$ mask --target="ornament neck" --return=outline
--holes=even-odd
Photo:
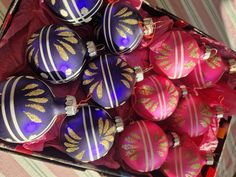
[[[72,116],[76,114],[77,112],[77,107],[76,98],[73,96],[66,96],[66,98],[54,98],[55,107],[54,111],[55,110],[54,114],[57,115],[66,114],[68,116]]]
[[[167,135],[168,140],[169,144],[168,142],[169,146],[169,148],[174,148],[180,145],[180,138],[178,134],[174,132],[169,132]]]
[[[229,74],[235,74],[236,72],[236,60],[235,59],[231,59],[227,62],[229,63]]]

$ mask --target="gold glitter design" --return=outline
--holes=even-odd
[[[69,76],[73,74],[73,73],[72,69],[68,68],[70,69],[67,69],[65,73],[66,73],[66,76]]]
[[[48,99],[46,98],[30,98],[27,100],[32,102],[39,103],[47,103],[48,101]]]
[[[221,58],[217,56],[210,58],[207,60],[206,61],[206,62],[210,68],[215,69],[216,69],[222,65],[220,65],[221,59]]]
[[[119,24],[119,26],[123,28],[125,32],[129,33],[130,35],[134,35],[133,31],[131,30],[132,29],[122,24]]]
[[[37,96],[41,95],[45,93],[45,91],[41,89],[37,89],[35,90],[30,92],[26,94],[25,95],[25,96],[29,96],[29,97],[33,96]]]
[[[57,34],[58,36],[69,37],[74,37],[76,35],[72,32],[66,31],[64,32],[59,32],[61,33]]]
[[[51,4],[54,5],[55,5],[56,1],[57,0],[51,0]]]
[[[24,114],[33,122],[38,123],[42,123],[42,120],[36,115],[29,112],[25,112],[24,110]]]
[[[128,80],[131,81],[133,81],[133,79],[130,74],[124,73],[120,74],[123,76]]]
[[[68,61],[69,58],[67,54],[64,49],[60,46],[56,44],[53,45],[56,47],[56,48],[60,56],[64,61]]]
[[[63,39],[73,44],[77,44],[78,42],[78,40],[74,37],[64,37]]]
[[[83,156],[84,156],[85,150],[81,151],[80,153],[77,153],[79,154],[75,156],[76,159],[81,160],[82,160]]]
[[[34,58],[34,62],[36,66],[39,66],[39,62],[38,57],[39,50],[38,50],[35,55]]]
[[[193,68],[193,66],[194,68],[196,64],[192,61],[191,61],[184,65],[184,68],[189,69]]]
[[[71,45],[68,44],[62,41],[58,40],[57,41],[65,48],[67,48],[65,49],[71,53],[71,54],[75,55],[76,53],[76,52]]]
[[[207,127],[210,125],[212,117],[212,114],[209,107],[207,105],[201,104],[200,107],[201,119],[200,124],[204,127],[206,128]]]
[[[75,147],[77,148],[68,148],[67,147],[66,152],[71,153],[75,152],[75,151],[79,150],[79,147]]]
[[[128,7],[125,7],[123,8],[118,12],[114,15],[114,17],[119,16],[120,16],[125,13],[128,9]]]
[[[110,146],[111,145],[109,144],[114,142],[114,135],[116,132],[116,127],[114,125],[110,125],[110,121],[107,119],[106,118],[105,123],[102,118],[99,118],[98,122],[99,134],[101,138],[100,144],[103,145],[104,149],[107,150],[108,150]]]
[[[28,104],[24,106],[30,108],[31,108],[43,113],[46,111],[44,107],[38,104]]]
[[[98,84],[98,82],[94,83],[89,89],[89,93],[91,94],[95,91],[94,90]]]
[[[57,27],[55,31],[60,31],[69,30],[69,28],[65,26],[59,26],[61,27]]]
[[[72,129],[68,127],[68,129],[67,129],[70,136],[74,139],[79,141],[80,139],[81,141],[81,137],[76,134]]]
[[[33,47],[29,53],[28,58],[29,62],[31,62],[34,50],[35,50]]]
[[[138,24],[138,20],[134,19],[123,19],[125,20],[120,20],[121,22],[131,25],[137,25]]]
[[[171,47],[168,44],[164,43],[163,42],[162,47],[159,51],[159,54],[161,55],[156,56],[155,59],[159,61],[157,62],[161,62],[158,65],[163,67],[165,71],[166,70],[169,70],[173,65],[174,64],[170,62],[173,60],[170,60],[169,56],[172,51]]]
[[[91,83],[94,79],[94,78],[86,80],[83,81],[83,85],[87,85]]]
[[[102,81],[101,81],[98,86],[97,89],[97,97],[100,99],[102,99],[103,96],[103,92]]]
[[[94,64],[96,63],[89,63],[89,68],[94,69],[92,70],[97,70],[99,68]]]
[[[97,74],[95,71],[95,73],[88,70],[85,70],[85,75],[89,76],[93,76]]]
[[[168,91],[168,92],[170,95],[169,101],[169,105],[173,108],[177,106],[179,93],[173,84],[167,80],[166,83],[166,87]]]
[[[22,90],[22,91],[34,89],[34,88],[38,87],[38,84],[29,84],[25,86]]]
[[[77,144],[73,144],[65,142],[65,144],[64,142],[65,147],[72,148],[76,148],[77,146]]]
[[[65,138],[68,142],[73,144],[77,144],[78,142],[71,138],[66,134],[65,133]]]
[[[127,36],[125,32],[117,27],[116,28],[116,29],[120,36],[124,38],[127,38]]]
[[[131,88],[130,83],[129,82],[125,80],[121,80],[121,81],[127,88]]]

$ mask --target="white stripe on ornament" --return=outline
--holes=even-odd
[[[10,127],[6,114],[5,102],[6,90],[9,83],[13,78],[12,78],[8,80],[7,81],[4,86],[3,89],[1,101],[2,102],[1,105],[1,110],[3,118],[4,123],[6,127],[6,128],[11,136],[15,141],[20,142],[20,140],[15,136]]]
[[[180,42],[180,50],[181,48],[180,53],[181,57],[180,55],[181,62],[179,72],[178,78],[181,78],[182,74],[183,76],[184,62],[184,49],[182,36],[178,30],[177,32]]]
[[[74,15],[72,11],[68,2],[68,0],[62,0],[63,3],[66,9],[70,15],[74,22],[79,23],[80,23],[76,17]]]
[[[172,35],[174,40],[174,44],[175,56],[175,65],[174,72],[174,76],[171,76],[171,78],[176,79],[177,75],[178,65],[178,51],[177,42],[174,32],[171,32]]]

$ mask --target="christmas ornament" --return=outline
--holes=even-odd
[[[147,77],[142,81],[136,84],[136,86],[134,94],[132,97],[132,104],[135,111],[141,116],[146,119],[157,121],[163,120],[170,116],[173,113],[177,106],[180,95],[178,88],[168,79],[164,77],[155,75],[152,75]]]
[[[69,1],[63,0],[45,0],[46,5],[50,8],[55,15],[61,20],[67,23],[75,25],[79,25],[83,23],[87,23],[91,21],[94,15],[98,12],[101,7],[103,3],[103,0],[91,0],[83,1],[73,0]]]
[[[32,35],[30,39],[28,40],[26,53],[28,60],[34,71],[38,74],[43,78],[55,84],[59,84],[66,83],[77,78],[81,72],[83,67],[86,60],[86,56],[87,50],[86,46],[82,40],[74,31],[63,25],[51,25],[42,28],[42,29]]]
[[[201,58],[203,54],[197,43],[197,42],[191,35],[184,31],[180,30],[173,30],[168,32],[163,35],[150,46],[151,51],[150,52],[150,61],[153,67],[154,71],[159,72],[160,69],[166,76],[167,76],[171,79],[178,79],[186,76],[193,70],[197,63]]]
[[[162,166],[161,169],[168,177],[184,177],[188,176],[189,177],[194,177],[198,176],[202,168],[205,164],[209,165],[213,165],[214,160],[212,155],[208,154],[204,155],[202,155],[198,149],[198,148],[189,138],[185,137],[185,139],[181,138],[181,145],[175,148],[169,150],[169,152],[166,160]]]
[[[117,56],[113,55],[103,55],[98,57],[89,63],[85,69],[83,77],[83,83],[84,89],[87,94],[91,94],[93,100],[98,104],[107,109],[117,107],[125,102],[131,95],[134,87],[135,81],[135,70],[132,68],[124,61]]]
[[[41,81],[30,76],[21,76],[17,77],[12,77],[0,83],[1,101],[0,128],[0,138],[5,141],[15,143],[23,143],[27,142],[32,141],[41,137],[51,128],[55,121],[57,116],[58,115],[66,113],[69,115],[72,115],[71,109],[77,109],[72,105],[77,105],[73,101],[73,97],[68,96],[66,100],[61,98],[55,98],[49,87]]]
[[[187,77],[183,78],[183,80],[184,84],[197,88],[201,89],[206,88],[212,86],[219,81],[222,76],[227,69],[227,68],[221,57],[219,55],[215,55],[215,56],[210,58],[206,60],[199,60],[195,68],[194,69]]]
[[[183,133],[187,133],[190,137],[194,137],[202,135],[208,130],[210,124],[212,119],[216,117],[216,115],[212,109],[205,103],[202,100],[199,96],[196,96],[192,94],[188,94],[185,98],[181,100],[177,108],[169,120],[170,120],[171,127],[172,127],[179,132]]]
[[[168,139],[166,135],[160,127],[156,124],[150,121],[136,121],[127,126],[121,134],[119,138],[119,146],[118,146],[120,154],[121,159],[132,169],[136,171],[143,172],[147,172],[152,171],[159,168],[165,160],[167,156],[169,146]]]
[[[125,53],[133,51],[138,46],[142,39],[143,35],[142,18],[137,10],[133,8],[130,4],[123,2],[118,1],[114,1],[114,2],[109,3],[106,8],[103,15],[102,26],[96,31],[98,37],[103,36],[103,38],[107,47],[112,53],[117,54]],[[100,40],[101,42],[101,37]]]
[[[85,105],[80,107],[76,115],[75,116],[67,117],[64,121],[61,127],[60,134],[60,142],[63,147],[65,151],[68,155],[76,160],[84,162],[90,162],[99,159],[107,154],[113,144],[116,132],[119,132],[123,130],[123,126],[120,118],[116,118],[117,128],[115,123],[107,112],[100,108],[93,106]]]

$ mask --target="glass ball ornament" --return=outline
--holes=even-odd
[[[0,83],[1,101],[0,128],[0,139],[8,142],[15,143],[23,143],[32,141],[41,137],[51,128],[55,121],[58,115],[63,114],[73,115],[74,114],[70,111],[76,103],[73,101],[74,97],[68,96],[66,99],[62,98],[55,98],[51,90],[45,83],[40,80],[30,76],[20,76],[18,77],[12,77]]]
[[[63,25],[52,25],[44,27],[37,32],[31,35],[27,43],[26,55],[29,63],[35,72],[39,75],[44,79],[54,84],[63,84],[78,78],[86,61],[87,55],[87,50],[86,45],[80,37],[76,33],[76,32]]]
[[[98,104],[103,107],[107,109],[117,107],[125,103],[125,102],[132,94],[136,79],[135,70],[128,65],[125,61],[119,58],[119,56],[113,55],[102,55],[96,58],[87,65],[84,71],[83,78],[83,85],[84,89],[87,94],[91,94],[92,99]]]
[[[123,124],[120,118],[117,117],[116,120],[112,119],[108,113],[104,110],[95,106],[85,105],[80,107],[79,107],[78,111],[76,115],[65,118],[60,130],[60,142],[66,154],[67,154],[75,160],[85,162],[89,162],[97,160],[106,155],[113,145],[116,133],[123,130]]]

